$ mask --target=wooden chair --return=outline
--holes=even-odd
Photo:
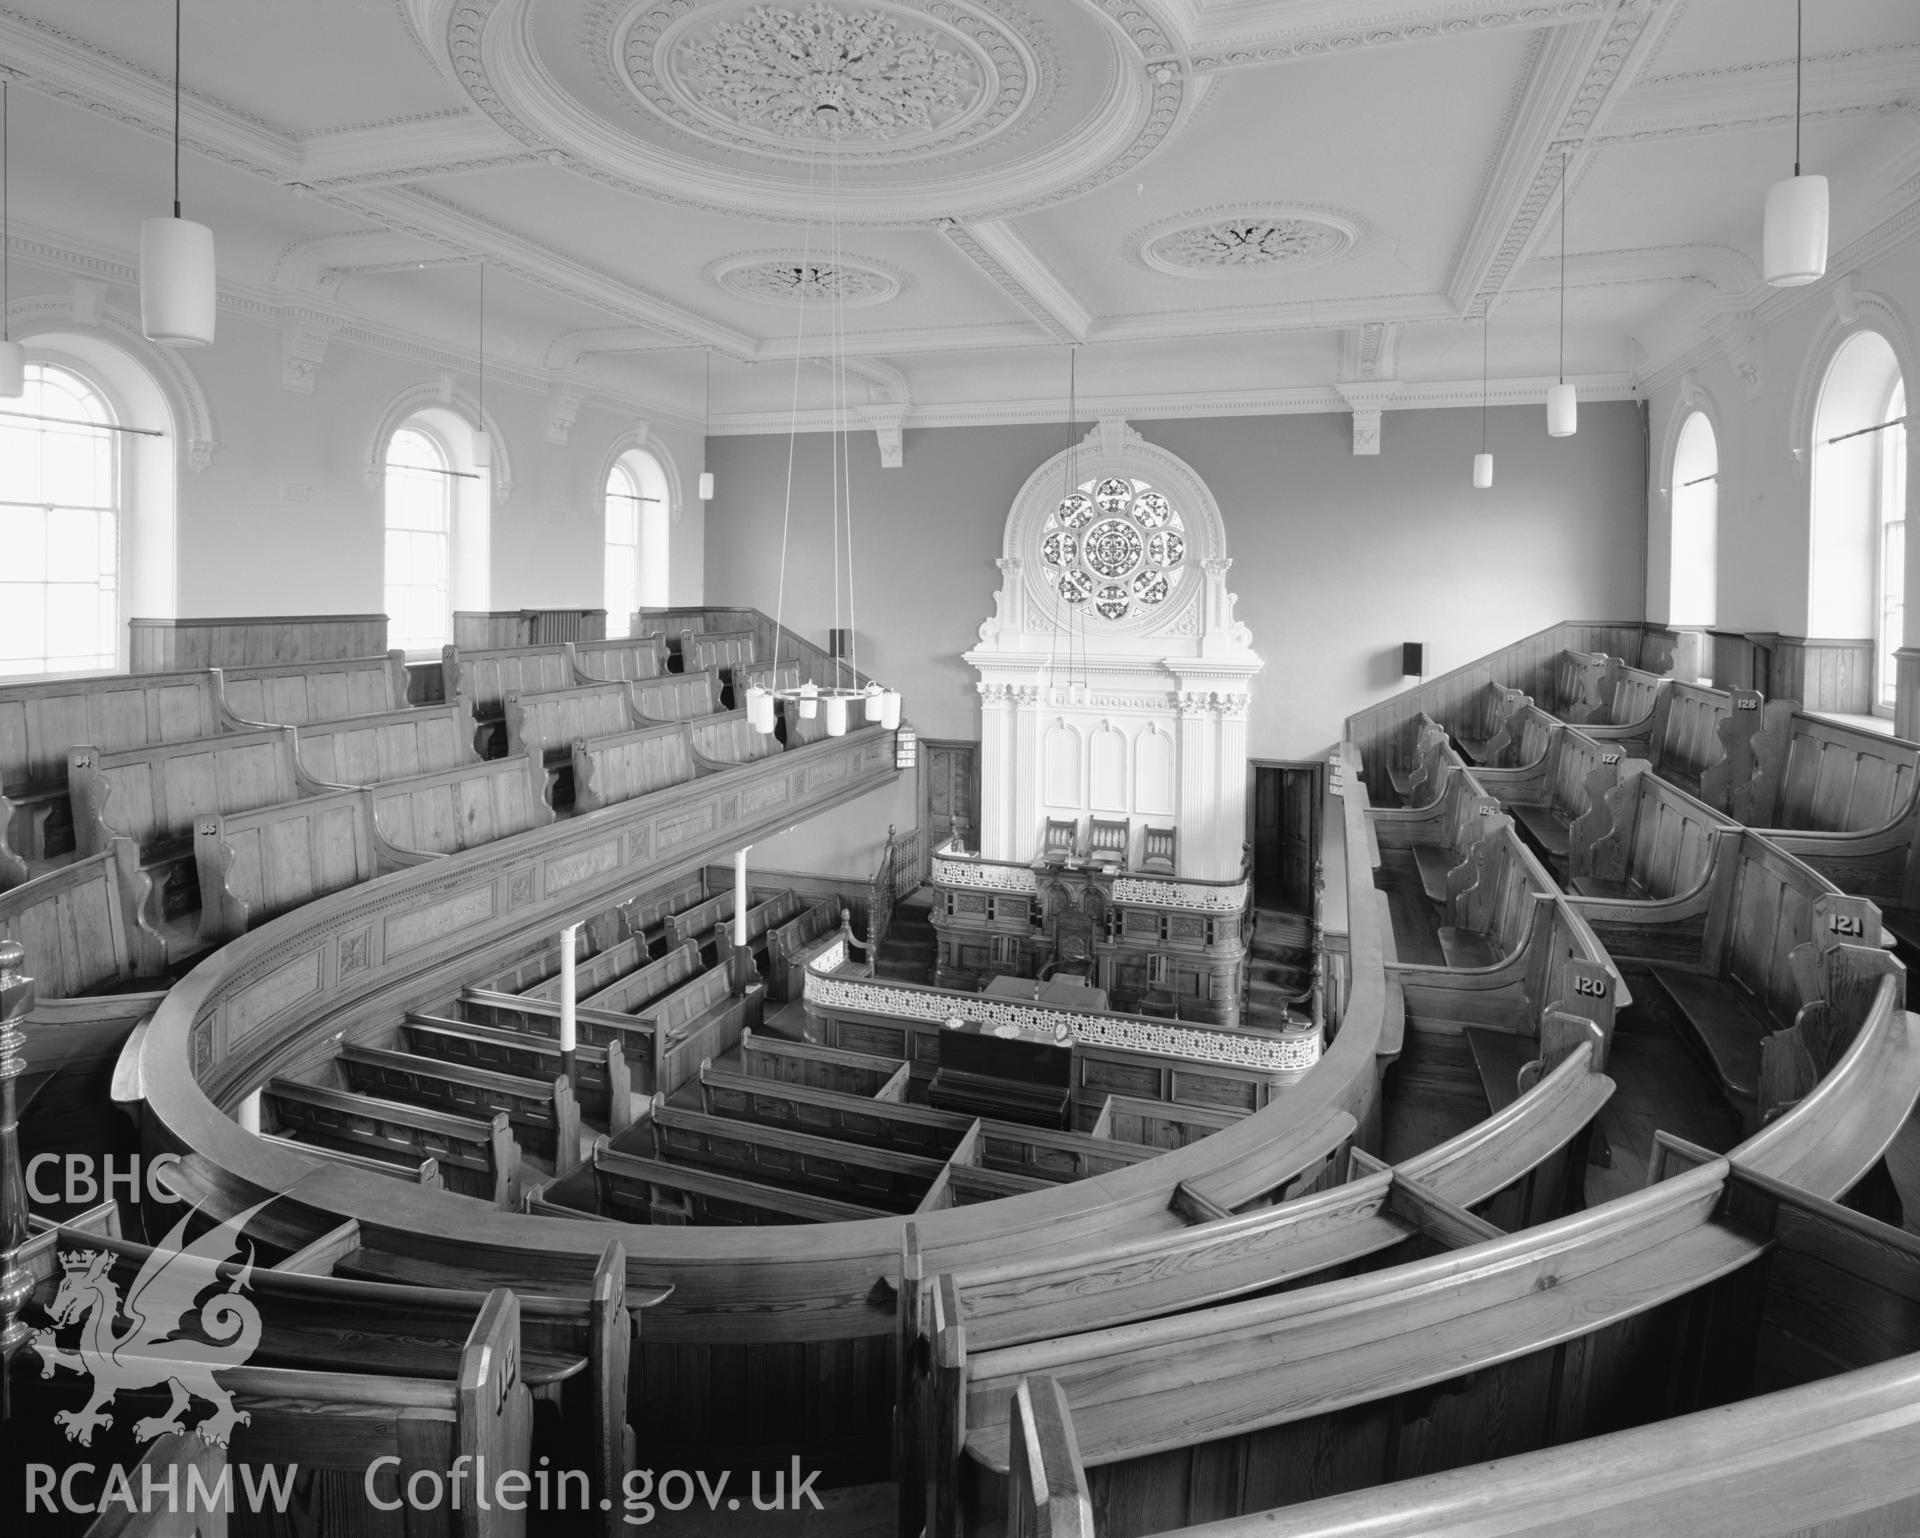
[[[1131,823],[1125,819],[1104,819],[1097,817],[1090,819],[1087,857],[1094,863],[1112,865],[1124,870],[1128,867],[1131,842]]]
[[[1047,818],[1045,825],[1040,855],[1041,860],[1050,864],[1058,864],[1075,858],[1078,840],[1077,819]]]
[[[1144,832],[1142,861],[1140,867],[1141,873],[1161,873],[1174,876],[1177,869],[1177,829],[1170,827],[1162,828],[1149,825]]]

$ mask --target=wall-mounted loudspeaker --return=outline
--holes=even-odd
[[[1424,643],[1407,642],[1402,644],[1403,674],[1410,677],[1424,676]]]
[[[828,645],[829,655],[836,660],[848,658],[851,652],[852,632],[850,628],[830,628],[828,634]]]

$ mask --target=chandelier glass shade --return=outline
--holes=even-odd
[[[1547,395],[1548,432],[1551,437],[1564,437],[1574,435],[1577,429],[1577,402],[1576,389],[1573,384],[1562,381],[1549,387]]]
[[[1472,483],[1475,489],[1489,489],[1493,483],[1493,457],[1491,453],[1483,451],[1474,455],[1473,464],[1473,478]]]
[[[215,337],[216,281],[214,242],[210,227],[182,218],[180,194],[181,114],[181,28],[182,0],[176,0],[173,99],[173,216],[142,220],[139,243],[139,274],[142,332],[149,341],[174,346],[210,345]]]
[[[1795,107],[1795,146],[1793,176],[1771,184],[1764,204],[1762,270],[1765,283],[1775,287],[1803,286],[1818,280],[1826,271],[1829,240],[1829,189],[1827,177],[1801,174],[1802,77],[1804,54],[1804,0],[1796,0]]]

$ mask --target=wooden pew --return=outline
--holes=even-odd
[[[714,714],[721,709],[720,680],[716,671],[709,669],[636,682],[632,686],[635,707],[640,715],[639,725],[656,725]]]
[[[505,702],[508,694],[528,695],[575,686],[573,654],[566,642],[545,646],[498,648],[443,647],[442,663],[445,697],[449,700],[465,699],[476,726],[473,740],[484,757],[504,747]]]
[[[904,1101],[911,1068],[905,1060],[802,1042],[786,1041],[744,1030],[738,1047],[744,1075],[879,1100]]]
[[[180,884],[180,868],[192,859],[201,821],[210,816],[243,813],[292,802],[322,788],[305,776],[296,758],[292,728],[271,727],[116,752],[81,745],[69,753],[69,781],[76,845],[81,855],[97,854],[123,838],[139,851],[139,868],[154,882],[167,909],[185,906],[178,898],[168,904],[165,889]]]
[[[577,1011],[577,1045],[610,1051],[617,1044],[627,1066],[632,1092],[649,1097],[655,1090],[656,1033],[651,1022],[581,1004]],[[523,1039],[536,1046],[557,1045],[561,1009],[557,1000],[543,1000],[470,989],[463,991],[458,1004],[467,1024]]]
[[[1438,792],[1420,808],[1369,810],[1369,820],[1383,861],[1390,867],[1401,858],[1411,858],[1426,896],[1436,903],[1446,902],[1449,873],[1464,863],[1475,845],[1502,811],[1498,799],[1482,791],[1476,776],[1465,769],[1442,737],[1438,751],[1445,757],[1434,761],[1431,782]]]
[[[608,974],[604,968],[576,968],[576,981],[582,1005],[601,1011],[639,1015],[657,1000],[663,999],[701,974],[702,960],[697,943],[673,944],[669,938],[670,948],[659,958],[644,963],[627,971]],[[529,991],[528,996],[557,1000],[560,992],[556,980]],[[590,993],[585,988],[589,975],[595,985]]]
[[[382,782],[366,790],[381,837],[396,848],[424,855],[448,855],[553,823],[556,814],[546,798],[547,774],[537,754],[530,751],[495,760],[472,762],[453,769]]]
[[[572,643],[575,677],[578,682],[633,681],[662,676],[667,672],[668,655],[665,636],[659,632],[614,640],[576,641]]]
[[[563,1072],[562,1054],[556,1039],[545,1039],[514,1031],[410,1011],[400,1030],[409,1048],[419,1054],[549,1085]],[[617,1133],[633,1120],[633,1084],[621,1040],[612,1040],[603,1045],[577,1045],[574,1093],[581,1116]]]
[[[1237,1124],[1248,1113],[1193,1106],[1173,1105],[1160,1101],[1110,1094],[1093,1134],[1158,1150],[1176,1149]]]
[[[580,1162],[580,1114],[569,1079],[559,1075],[545,1082],[402,1051],[343,1043],[334,1059],[349,1089],[360,1094],[482,1119],[505,1113],[523,1150],[549,1162],[556,1174],[563,1174]]]
[[[191,1430],[165,1432],[150,1440],[133,1469],[123,1469],[129,1498],[122,1500],[112,1486],[91,1497],[83,1485],[73,1493],[77,1502],[91,1502],[95,1514],[84,1530],[82,1538],[228,1538],[229,1514],[217,1493],[232,1486],[237,1474],[229,1468],[227,1446],[210,1443]],[[151,1504],[143,1496],[147,1489],[156,1492]],[[178,1490],[177,1496],[160,1493]],[[30,1497],[27,1510],[35,1510]]]
[[[1866,833],[1912,819],[1920,775],[1920,745],[1789,708],[1783,721],[1763,726],[1766,743],[1756,742],[1754,777],[1734,787],[1730,812],[1736,819],[1756,828],[1823,833]]]
[[[383,655],[324,661],[320,660],[213,669],[225,713],[242,729],[263,724],[301,725],[408,709],[408,676],[404,651],[392,650]]]
[[[1663,693],[1652,718],[1646,752],[1659,774],[1719,810],[1728,809],[1733,781],[1750,774],[1751,761],[1745,745],[1763,721],[1764,698],[1755,690],[1721,691],[1676,681]]]
[[[268,1132],[260,1134],[263,1140],[323,1167],[333,1165],[365,1173],[371,1173],[428,1189],[445,1189],[436,1160],[430,1157],[419,1160],[417,1164],[391,1161],[312,1142],[303,1143],[281,1133]]]
[[[1600,687],[1601,707],[1590,714],[1585,724],[1636,730],[1649,725],[1664,693],[1673,680],[1656,673],[1629,666],[1622,659],[1609,657]]]
[[[769,895],[749,908],[745,920],[746,943],[763,963],[770,950],[770,935],[777,928],[798,919],[803,911],[803,901],[790,887]]]
[[[1700,1387],[1653,1372],[1633,1401],[1634,1428],[1581,1438],[1585,1425],[1619,1425],[1619,1413],[1585,1414],[1562,1394],[1535,1427],[1477,1423],[1479,1451],[1462,1458],[1451,1438],[1400,1446],[1387,1428],[1413,1420],[1436,1429],[1448,1397],[1466,1423],[1491,1408],[1467,1380],[1402,1405],[1377,1400],[1342,1441],[1344,1492],[1330,1496],[1312,1470],[1283,1463],[1293,1438],[1274,1432],[1219,1485],[1176,1478],[1164,1454],[1153,1466],[1161,1476],[1152,1492],[1089,1472],[1066,1390],[1052,1377],[1023,1377],[1008,1400],[1008,1534],[1092,1535],[1095,1505],[1172,1538],[1309,1538],[1364,1532],[1373,1538],[1538,1538],[1567,1530],[1570,1512],[1584,1538],[1642,1538],[1647,1533],[1716,1532],[1767,1538],[1865,1538],[1911,1530],[1920,1512],[1920,1415],[1914,1412],[1920,1357],[1911,1301],[1920,1285],[1920,1240],[1735,1163],[1727,1178],[1721,1227],[1739,1222],[1764,1243],[1768,1257],[1715,1311],[1738,1320],[1724,1331],[1679,1322],[1672,1335],[1713,1345],[1735,1332],[1746,1344],[1740,1368]],[[1597,1342],[1581,1354],[1631,1362],[1635,1347],[1624,1339]],[[1211,1460],[1195,1448],[1195,1474]],[[1495,1371],[1523,1378],[1525,1365]]]
[[[1531,701],[1522,691],[1490,682],[1477,696],[1453,732],[1453,738],[1469,763],[1484,762],[1504,749],[1506,740],[1505,731],[1507,717]]]
[[[943,1160],[797,1132],[775,1126],[762,1126],[675,1108],[656,1100],[652,1111],[610,1144],[611,1151],[633,1153],[683,1167],[698,1168],[772,1187],[853,1202],[880,1211],[912,1213],[942,1170]]]
[[[21,885],[0,892],[0,939],[19,942],[31,959],[40,997],[49,999],[88,994],[142,975],[155,975],[165,967],[165,941],[146,919],[137,896],[144,880],[124,846],[57,867]]]
[[[726,967],[715,967],[667,994],[644,1005],[639,1013],[655,1027],[654,1093],[669,1094],[696,1077],[702,1060],[721,1058],[738,1044],[743,1030],[760,1026],[764,1004],[764,990],[757,987],[735,996]]]
[[[732,682],[731,673],[735,667],[755,662],[755,637],[752,630],[710,631],[683,629],[680,635],[680,654],[683,672],[691,673],[711,669],[720,672],[725,682]]]
[[[375,825],[370,791],[344,790],[247,811],[201,815],[194,822],[192,852],[198,876],[200,906],[197,937],[206,944],[224,943],[260,923],[314,899],[369,880],[420,858],[384,842]]]
[[[696,769],[707,772],[718,772],[735,765],[758,761],[781,751],[782,745],[775,733],[759,733],[750,725],[744,706],[736,711],[691,721],[693,757]]]
[[[1717,859],[1735,842],[1736,824],[1654,774],[1646,760],[1628,759],[1617,767],[1617,782],[1594,798],[1586,814],[1574,821],[1570,829],[1567,888],[1572,895],[1616,901],[1663,901],[1686,898],[1709,883]]]
[[[536,754],[551,767],[568,760],[576,740],[623,734],[642,724],[637,717],[629,687],[620,681],[552,689],[530,695],[508,692],[503,705],[508,755]]]
[[[1595,740],[1576,728],[1560,725],[1549,731],[1544,756],[1526,767],[1510,769],[1479,767],[1472,777],[1486,793],[1493,795],[1550,861],[1563,862],[1568,854],[1571,824],[1586,814],[1595,796],[1604,794],[1614,784],[1623,755],[1620,749]]]
[[[803,996],[805,969],[818,953],[840,933],[842,906],[838,898],[824,898],[807,907],[795,917],[770,928],[766,935],[766,974],[770,999],[777,1002],[796,1000]]]
[[[38,681],[0,685],[0,890],[29,880],[29,865],[75,848],[66,805],[70,753],[83,745],[110,753],[216,735],[222,723],[214,675],[202,671]]]
[[[696,758],[688,724],[680,722],[574,741],[571,745],[575,813],[582,814],[688,781],[696,775]]]
[[[757,1075],[723,1072],[703,1062],[699,1077],[702,1111],[711,1116],[758,1125],[782,1127],[832,1139],[892,1149],[940,1160],[949,1158],[975,1122],[969,1117],[918,1105],[816,1088]]]
[[[776,1224],[844,1222],[884,1216],[882,1209],[835,1197],[779,1188],[717,1172],[620,1152],[606,1146],[596,1147],[591,1164],[592,1206],[582,1208],[624,1221],[658,1224]]]
[[[723,935],[734,916],[734,893],[729,887],[680,912],[667,915],[663,921],[663,931],[668,948],[676,948],[690,943],[699,947],[710,962],[719,959],[718,947],[730,943]]]
[[[1606,707],[1601,688],[1608,675],[1609,657],[1603,652],[1580,652],[1564,648],[1553,661],[1552,687],[1545,708],[1561,719],[1574,724],[1584,723]]]
[[[472,745],[471,718],[464,704],[454,702],[316,722],[295,728],[296,750],[303,769],[315,780],[336,785],[364,786],[401,778],[443,771],[481,762]]]
[[[1792,961],[1795,948],[1817,937],[1876,946],[1881,936],[1879,911],[1869,899],[1845,896],[1811,868],[1749,830],[1723,834],[1729,847],[1718,864],[1716,882],[1670,900],[1636,903],[1570,898],[1615,958],[1648,961],[1653,978],[1692,1031],[1692,1038],[1728,1100],[1751,1127],[1758,1125],[1757,1092],[1763,1039],[1792,1026],[1799,1009],[1817,995],[1817,981]]]
[[[511,1209],[518,1205],[520,1188],[520,1151],[504,1111],[482,1120],[315,1085],[274,1078],[265,1088],[261,1098],[275,1129],[297,1134],[300,1141],[415,1165],[425,1158],[436,1159],[447,1190],[491,1201],[495,1206]]]
[[[1403,807],[1416,810],[1430,805],[1439,792],[1441,777],[1438,761],[1442,754],[1452,753],[1451,741],[1445,729],[1422,711],[1411,723],[1413,742],[1404,767],[1389,766],[1388,774],[1391,787]]]

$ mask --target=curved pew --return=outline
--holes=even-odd
[[[687,722],[676,722],[574,741],[570,746],[576,811],[584,813],[686,782],[696,775],[696,757]]]
[[[157,975],[165,966],[165,942],[143,917],[136,895],[141,889],[137,865],[123,848],[77,859],[0,893],[0,939],[18,942],[33,960],[41,998],[65,998],[92,993],[143,976]]]
[[[711,668],[636,682],[631,685],[635,707],[639,714],[637,725],[656,725],[714,714],[722,708],[719,674]]]
[[[1875,993],[1828,1096],[1809,1098],[1723,1160],[1700,1152],[1696,1167],[1588,1212],[1390,1271],[1138,1325],[976,1353],[964,1329],[952,1277],[935,1289],[936,1372],[965,1393],[964,1410],[943,1421],[948,1447],[997,1472],[1006,1470],[1005,1407],[1012,1385],[1029,1372],[1057,1376],[1072,1401],[1088,1464],[1115,1463],[1309,1416],[1435,1382],[1584,1335],[1687,1293],[1765,1253],[1768,1212],[1751,1204],[1752,1189],[1822,1205],[1843,1195],[1876,1160],[1920,1093],[1920,1020],[1898,1008],[1892,978]],[[949,1488],[938,1510],[958,1511],[958,1488]],[[1180,1364],[1172,1375],[1155,1370],[1162,1360]],[[1340,1345],[1329,1353],[1315,1349],[1319,1339]]]
[[[202,815],[194,821],[191,852],[198,874],[200,905],[197,936],[202,943],[218,944],[237,937],[259,923],[331,893],[344,891],[418,858],[387,844],[377,831],[369,792],[354,788],[235,813]]]
[[[743,706],[737,710],[692,721],[690,727],[694,764],[699,771],[716,772],[735,765],[754,762],[780,752],[783,746],[775,734],[753,730]]]
[[[575,679],[582,684],[606,681],[633,681],[661,676],[668,671],[668,654],[665,634],[651,633],[616,639],[592,641],[578,640],[568,643],[572,648]]]
[[[446,770],[379,782],[364,791],[381,838],[396,850],[419,855],[449,855],[552,823],[556,814],[546,798],[547,773],[538,755],[530,751],[488,761],[472,761]]]
[[[514,690],[504,695],[503,710],[508,756],[534,754],[551,767],[567,758],[576,739],[621,735],[641,725],[630,688],[624,681],[573,686],[524,695]]]
[[[71,829],[54,827],[65,819],[70,753],[83,745],[110,753],[217,735],[223,727],[214,674],[197,671],[23,682],[0,686],[0,889],[25,882],[31,874],[29,865],[70,848]]]
[[[264,724],[301,725],[408,709],[408,674],[404,651],[396,649],[377,656],[247,666],[214,668],[222,710],[241,729]]]
[[[457,768],[482,761],[472,747],[471,720],[462,703],[454,702],[316,721],[295,727],[296,753],[305,772],[316,780],[334,785],[361,786]]]

